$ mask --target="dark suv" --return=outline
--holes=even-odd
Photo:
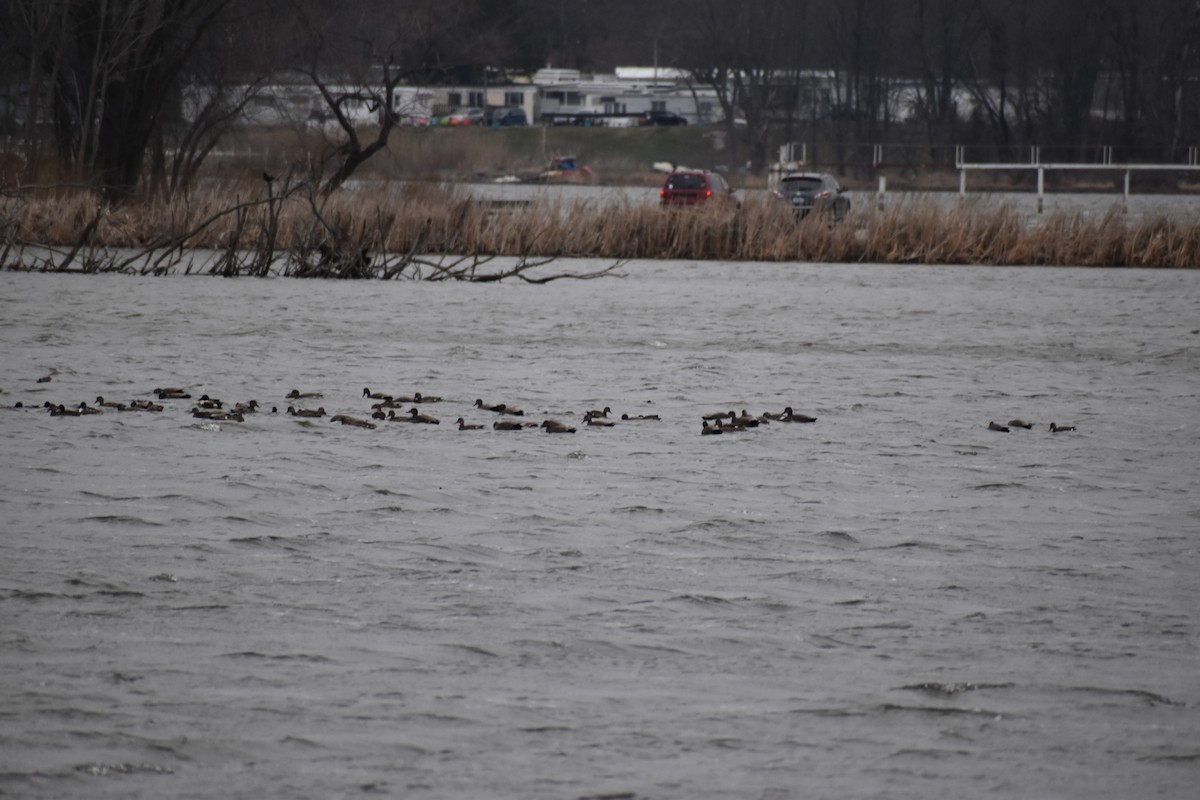
[[[741,206],[740,200],[735,192],[727,183],[721,174],[715,172],[695,170],[673,171],[667,178],[660,192],[660,202],[662,206],[687,206],[703,204],[711,200]]]
[[[524,126],[528,124],[527,116],[522,108],[518,107],[508,107],[506,108],[498,108],[491,112],[489,119],[490,124],[497,127]]]
[[[679,114],[663,110],[652,110],[644,112],[640,125],[661,126],[688,126],[688,120]]]
[[[813,211],[827,213],[836,221],[840,221],[848,215],[850,208],[850,199],[833,176],[822,173],[789,173],[783,176],[775,195],[788,203],[799,217],[804,217]]]

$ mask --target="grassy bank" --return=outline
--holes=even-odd
[[[1116,211],[1100,218],[1053,214],[1031,225],[1013,209],[964,204],[947,211],[928,202],[856,211],[845,223],[833,225],[819,215],[798,222],[786,208],[754,201],[739,210],[711,208],[664,210],[652,205],[538,204],[500,207],[469,199],[452,187],[416,184],[402,189],[391,204],[342,193],[323,203],[296,186],[283,198],[260,181],[222,185],[177,202],[105,208],[88,192],[59,192],[51,196],[10,196],[0,200],[0,263],[6,269],[54,269],[70,254],[69,269],[133,271],[128,251],[162,252],[207,249],[228,253],[221,274],[275,274],[281,253],[292,267],[285,273],[350,277],[404,276],[395,258],[427,253],[486,256],[652,259],[1189,268],[1200,266],[1200,222],[1161,218],[1131,221]],[[44,247],[56,248],[57,256],[30,263],[29,252]]]

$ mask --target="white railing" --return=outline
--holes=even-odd
[[[1131,191],[1131,177],[1134,172],[1200,171],[1200,161],[1196,146],[1188,149],[1188,163],[1112,163],[1112,147],[1103,148],[1102,163],[1041,163],[1036,148],[1031,148],[1031,163],[1023,164],[988,162],[966,162],[963,158],[963,147],[956,149],[956,166],[959,171],[959,194],[965,196],[968,171],[1004,171],[1037,170],[1037,212],[1042,214],[1044,207],[1045,185],[1045,175],[1047,171],[1109,171],[1124,172],[1123,201],[1127,205]]]

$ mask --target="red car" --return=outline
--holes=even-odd
[[[740,208],[741,203],[736,193],[726,182],[722,175],[715,172],[695,170],[673,171],[667,178],[660,192],[660,202],[662,206],[687,206],[703,204],[711,200],[732,204]]]

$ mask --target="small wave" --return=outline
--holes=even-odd
[[[925,683],[911,684],[898,687],[899,690],[914,691],[940,696],[954,696],[962,693],[982,690],[1014,688],[1015,684],[1010,682],[994,683],[975,683],[971,682],[951,683],[923,682]]]
[[[914,549],[925,548],[937,550],[943,549],[935,545],[917,540],[908,540],[894,544],[872,548],[870,549],[879,550]]]
[[[470,654],[479,655],[491,658],[498,658],[498,654],[481,647],[474,645],[454,643],[440,645],[443,647],[460,651]]]
[[[136,764],[127,762],[111,764],[96,762],[77,765],[74,770],[96,776],[143,774],[173,774],[174,770],[169,767],[146,762]]]
[[[151,527],[163,527],[162,523],[153,521],[138,517],[126,515],[97,515],[79,518],[75,522],[95,522],[109,524]]]
[[[1191,762],[1200,761],[1200,751],[1195,752],[1142,756],[1138,761],[1151,762]]]
[[[121,596],[144,597],[144,593],[131,589],[105,582],[96,582],[83,577],[74,577],[66,581],[69,585],[85,587],[93,590],[96,594],[112,596]]]
[[[98,492],[87,490],[80,490],[79,494],[86,497],[92,497],[104,500],[115,501],[141,501],[145,498],[138,496],[132,496],[110,495]]]
[[[710,595],[691,593],[687,593],[670,597],[668,601],[679,601],[701,605],[732,605],[735,601],[714,595]]]
[[[269,654],[256,651],[236,651],[222,654],[222,657],[240,659],[261,659],[273,661],[299,661],[311,663],[327,663],[331,660],[323,655],[301,653],[295,654]]]
[[[999,712],[978,708],[967,708],[932,706],[911,706],[899,704],[884,703],[877,707],[878,711],[885,713],[893,713],[897,712],[923,714],[941,716],[964,716],[998,718],[1002,716]]]
[[[1079,687],[1070,687],[1071,691],[1083,693],[1096,694],[1103,696],[1122,697],[1139,700],[1148,705],[1161,705],[1182,706],[1186,704],[1150,691],[1137,689],[1118,689],[1099,687],[1083,686]]]
[[[7,592],[7,598],[20,600],[35,601],[55,599],[81,599],[85,595],[77,594],[66,594],[46,591],[13,589]]]

